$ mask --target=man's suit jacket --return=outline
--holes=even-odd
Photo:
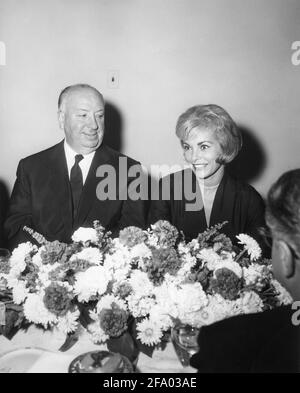
[[[7,190],[4,184],[0,181],[0,247],[2,248],[7,246],[6,241],[4,230],[4,224],[7,212],[8,206],[8,200],[9,198]]]
[[[17,177],[11,197],[9,211],[5,226],[10,248],[14,247],[21,242],[28,240],[28,236],[23,230],[23,226],[28,226],[43,235],[49,241],[58,240],[64,242],[70,242],[72,234],[79,226],[92,227],[94,220],[99,220],[104,227],[116,234],[119,229],[132,225],[144,228],[146,219],[146,203],[141,200],[120,200],[120,193],[126,193],[128,186],[133,179],[120,176],[119,169],[119,158],[125,156],[102,144],[97,150],[92,161],[90,169],[82,191],[77,217],[73,221],[72,214],[72,202],[70,185],[63,141],[48,149],[28,157],[20,161],[17,171]],[[96,176],[97,170],[101,165],[110,165],[116,169],[116,200],[99,200],[96,195],[97,186],[107,175],[101,178]],[[140,164],[127,156],[127,167]]]
[[[293,325],[292,320],[292,315],[295,311],[291,310],[291,306],[284,306],[273,310],[255,314],[242,315],[218,322],[210,326],[202,327],[198,338],[199,348],[199,352],[192,357],[190,362],[193,367],[197,368],[199,373],[263,373],[300,372],[300,326]]]

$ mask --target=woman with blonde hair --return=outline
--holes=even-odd
[[[226,221],[228,222],[222,229],[233,241],[238,233],[246,233],[260,239],[258,228],[265,225],[264,216],[265,207],[263,199],[252,186],[232,178],[226,171],[226,165],[236,157],[242,146],[242,138],[240,132],[232,118],[222,107],[213,104],[194,106],[185,111],[178,119],[176,127],[176,134],[179,139],[183,152],[184,158],[189,167],[180,171],[167,176],[160,181],[159,194],[159,199],[151,201],[149,216],[149,225],[160,219],[167,220],[184,233],[187,240],[194,238],[210,226]],[[191,206],[191,195],[195,196],[195,201],[199,196],[196,209]],[[163,188],[168,186],[170,190],[169,197],[165,197]]]

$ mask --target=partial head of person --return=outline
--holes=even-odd
[[[269,191],[267,201],[266,220],[272,234],[272,260],[274,275],[278,280],[290,293],[295,300],[300,300],[300,169],[296,169],[284,173],[272,186]]]
[[[73,150],[80,154],[88,154],[96,150],[102,144],[104,133],[104,102],[102,94],[95,88],[86,84],[76,84],[65,88],[60,94],[58,102],[58,117],[60,128],[64,130],[66,141]]]
[[[207,179],[214,175],[228,163],[234,159],[242,147],[242,138],[240,132],[232,118],[222,107],[212,104],[208,105],[200,105],[194,106],[186,110],[178,119],[176,126],[176,134],[180,140],[184,155],[185,161],[192,166],[197,176],[201,179]]]

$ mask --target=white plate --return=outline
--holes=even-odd
[[[0,356],[0,373],[26,373],[35,363],[45,351],[41,349],[33,348],[24,348],[20,349],[17,349],[6,353]]]

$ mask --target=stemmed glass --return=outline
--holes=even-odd
[[[200,329],[187,325],[177,325],[172,328],[171,335],[171,339],[174,346],[175,351],[181,363],[184,367],[189,366],[190,357],[194,354],[199,350],[197,339],[199,334]]]
[[[0,248],[0,273],[6,270],[4,268],[6,264],[8,269],[8,267],[9,259],[11,255],[10,251],[9,250],[4,248]],[[6,288],[5,281],[1,280],[1,276],[0,279],[0,291],[5,291]]]

